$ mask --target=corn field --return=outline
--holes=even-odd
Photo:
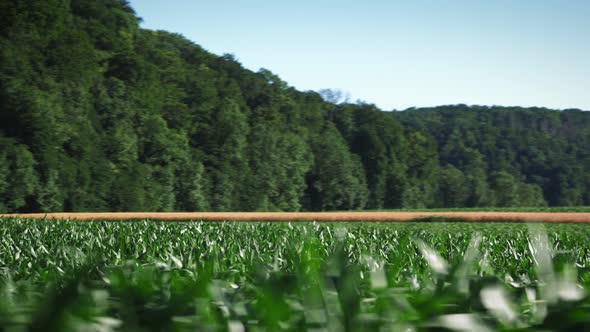
[[[82,222],[14,219],[0,219],[0,331],[491,331],[590,330],[590,240],[590,227],[573,224],[544,224],[435,222],[379,223],[305,223],[167,222],[147,221],[119,222]]]

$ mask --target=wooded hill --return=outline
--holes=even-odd
[[[590,205],[590,114],[576,110],[559,111],[540,109],[452,106],[385,113],[371,104],[336,104],[325,101],[318,93],[297,91],[267,69],[253,72],[242,67],[232,55],[215,56],[177,34],[139,29],[139,18],[124,0],[0,0],[0,212],[69,211],[331,210],[438,207]]]

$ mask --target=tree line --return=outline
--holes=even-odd
[[[299,92],[268,70],[249,71],[231,55],[216,56],[177,34],[140,29],[138,16],[125,0],[0,0],[0,212],[62,211],[230,211],[234,210],[265,211],[335,210],[401,208],[507,206],[590,205],[590,115],[577,110],[560,111],[541,109],[453,106],[387,113],[370,104],[335,103],[313,91]]]

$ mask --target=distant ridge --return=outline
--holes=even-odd
[[[232,55],[215,56],[177,34],[139,29],[139,19],[125,0],[49,0],[32,4],[16,1],[0,1],[0,212],[91,211],[304,211],[452,207],[573,206],[590,204],[590,113],[571,110],[558,112],[536,108],[512,108],[456,105],[396,112],[383,112],[372,104],[336,104],[325,101],[319,93],[297,91],[269,70],[247,71]]]

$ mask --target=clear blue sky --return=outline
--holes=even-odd
[[[302,90],[341,89],[350,93],[353,101],[357,99],[376,104],[386,110],[459,103],[489,105],[543,106],[554,108],[581,108],[590,111],[590,0],[363,0],[166,0],[131,0],[131,4],[143,20],[142,27],[179,33],[215,54],[232,53],[247,68],[254,70],[264,67],[277,74],[290,85]]]

